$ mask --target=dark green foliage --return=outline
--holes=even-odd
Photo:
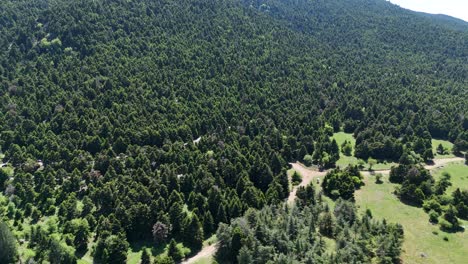
[[[296,171],[294,171],[291,177],[291,182],[292,180],[293,185],[298,185],[300,182],[301,184],[302,178]]]
[[[159,245],[172,238],[182,239],[192,220],[188,215],[197,214],[205,235],[213,233],[220,222],[227,223],[250,208],[261,208],[266,204],[278,204],[288,196],[287,163],[307,157],[304,161],[321,169],[334,167],[340,155],[338,145],[330,136],[342,128],[356,136],[355,157],[400,161],[407,165],[432,158],[431,137],[451,140],[459,153],[468,149],[466,79],[466,45],[468,37],[465,23],[457,26],[433,17],[410,13],[382,0],[277,1],[205,1],[195,0],[159,1],[148,0],[114,1],[107,0],[53,1],[3,0],[0,10],[0,130],[0,147],[8,166],[14,166],[14,178],[0,171],[0,189],[11,201],[3,214],[17,223],[30,219],[35,226],[43,217],[58,214],[60,222],[57,232],[79,251],[85,251],[91,233],[97,233],[96,261],[123,263],[128,242],[156,239]],[[335,170],[324,187],[328,196],[350,198],[360,183],[358,174]],[[51,233],[36,230],[28,246],[38,252],[38,259],[46,259]],[[428,182],[409,182],[402,194],[412,194],[418,201],[432,197]],[[300,205],[314,205],[314,191],[301,189]],[[404,168],[390,176],[396,182],[405,182],[408,170]],[[459,216],[466,215],[467,201],[454,203]],[[67,227],[75,219],[86,219],[88,226]],[[346,155],[352,153],[348,143],[341,148]],[[155,223],[163,224],[157,233],[152,232]],[[288,251],[277,259],[288,261]],[[261,248],[260,252],[270,252],[270,248]],[[313,254],[306,259],[321,259]]]
[[[351,156],[352,152],[353,148],[352,150],[352,143],[346,140],[342,143],[341,148],[341,150],[343,154],[347,156]]]
[[[401,226],[373,221],[367,216],[360,218],[353,203],[348,201],[338,200],[336,210],[332,213],[325,204],[308,205],[301,208],[282,206],[267,206],[261,210],[248,210],[242,218],[236,219],[229,225],[221,224],[218,230],[219,248],[215,257],[219,262],[244,263],[267,263],[272,260],[276,263],[368,263],[380,262],[385,259],[389,259],[391,263],[399,263],[403,233]],[[336,246],[332,255],[326,254],[322,234],[336,239]]]
[[[202,226],[196,214],[193,214],[193,215],[186,224],[186,226],[184,229],[184,245],[186,245],[194,250],[198,250],[201,249],[203,242],[204,236]]]
[[[16,240],[14,236],[11,232],[9,227],[3,221],[1,222],[0,223],[0,263],[15,263],[16,260],[18,255],[17,250]]]
[[[151,264],[151,257],[146,248],[143,248],[143,250],[141,258],[140,264]]]
[[[125,238],[120,235],[111,235],[105,238],[100,238],[97,243],[96,250],[93,257],[98,261],[102,263],[126,263],[127,254],[127,250],[129,245]]]
[[[400,199],[406,202],[411,203],[417,205],[422,205],[423,201],[427,198],[431,196],[433,192],[433,187],[434,181],[429,171],[425,169],[421,166],[411,165],[400,165],[396,167],[392,167],[390,174],[390,181],[395,182],[401,182],[401,186],[396,192]],[[439,191],[444,188],[439,188]]]
[[[360,187],[362,183],[362,177],[356,167],[351,166],[343,170],[339,169],[335,169],[327,173],[322,182],[322,186],[325,193],[329,196],[335,199],[339,197],[346,199],[354,199],[354,190]]]
[[[168,254],[167,252],[168,257],[169,257],[176,262],[179,262],[184,256],[180,249],[177,246],[176,240],[172,239],[171,240],[168,247]]]
[[[74,256],[74,251],[72,247],[67,246],[60,243],[58,241],[52,240],[51,243],[49,255],[49,260],[51,264],[73,264],[77,263],[77,259],[75,255]]]

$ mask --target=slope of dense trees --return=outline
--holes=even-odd
[[[129,243],[142,240],[161,245],[174,241],[197,250],[202,240],[215,232],[218,225],[240,216],[248,209],[278,204],[288,196],[287,162],[310,156],[310,161],[324,168],[333,167],[339,156],[337,143],[329,139],[329,134],[342,129],[354,133],[357,140],[355,152],[358,157],[397,160],[405,153],[411,152],[429,160],[430,139],[434,137],[452,140],[459,152],[468,149],[467,65],[468,31],[463,25],[402,10],[383,0],[255,1],[232,0],[220,1],[85,0],[77,1],[55,0],[5,0],[0,5],[0,143],[4,163],[15,170],[12,175],[2,168],[0,175],[0,215],[36,253],[35,260],[71,261],[88,250],[101,263],[123,263]],[[43,229],[41,225],[46,218],[57,228]]]

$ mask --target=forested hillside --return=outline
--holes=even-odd
[[[431,138],[453,141],[455,155],[468,150],[468,23],[406,11],[383,0],[274,0],[270,1],[226,0],[3,0],[0,5],[0,145],[3,159],[0,174],[0,218],[7,223],[0,231],[16,237],[23,261],[32,258],[38,262],[73,263],[78,259],[103,263],[126,263],[128,247],[143,241],[155,249],[180,242],[193,253],[201,248],[203,240],[216,233],[219,224],[241,216],[250,208],[264,210],[249,215],[263,218],[274,210],[288,218],[290,213],[277,208],[289,196],[288,163],[310,156],[321,169],[333,168],[340,155],[338,144],[329,137],[342,129],[356,137],[355,157],[398,162],[409,155],[422,162],[433,159]],[[378,223],[369,223],[377,238],[388,231]],[[303,215],[325,210],[311,207]],[[363,230],[353,230],[351,234],[362,235]],[[303,232],[307,221],[300,220]],[[363,253],[364,260],[374,253]],[[357,226],[344,223],[345,229]],[[16,256],[4,260],[13,263]]]

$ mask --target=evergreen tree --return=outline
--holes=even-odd
[[[17,249],[16,240],[14,236],[11,232],[8,226],[4,222],[0,222],[0,263],[15,263],[15,262],[17,258]]]
[[[183,254],[180,249],[179,249],[175,240],[173,239],[171,239],[171,240],[168,247],[168,256],[176,262],[178,262],[184,258]]]
[[[143,248],[142,256],[141,257],[140,264],[151,264],[151,257],[146,248]]]
[[[195,250],[200,250],[203,244],[203,230],[198,218],[196,214],[193,214],[184,230],[185,235],[184,236],[184,241],[186,245]]]

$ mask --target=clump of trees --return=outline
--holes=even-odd
[[[399,198],[404,202],[418,206],[422,206],[429,215],[429,221],[433,223],[438,223],[443,230],[450,231],[456,231],[460,229],[458,218],[467,219],[468,207],[468,190],[460,190],[458,187],[450,196],[445,193],[451,185],[450,179],[451,175],[445,172],[441,176],[436,182],[428,171],[419,165],[410,164],[408,165],[400,165],[391,169],[390,176],[390,181],[402,184],[395,191]]]
[[[326,204],[321,202],[319,196],[307,196],[307,202],[299,198],[298,204],[303,204],[298,207],[289,208],[285,206],[267,206],[261,210],[248,210],[244,216],[235,220],[230,224],[221,224],[217,232],[217,236],[220,242],[216,257],[219,262],[227,261],[234,263],[266,263],[270,261],[279,262],[316,263],[328,263],[332,262],[341,263],[353,263],[357,262],[366,263],[374,262],[383,263],[399,263],[403,236],[402,226],[373,220],[369,215],[359,216],[353,203],[339,198],[333,211]],[[336,240],[336,248],[330,249],[325,245],[324,236]],[[332,250],[334,254],[328,254],[326,250]],[[310,184],[307,188],[313,188]]]
[[[340,198],[354,200],[354,191],[358,188],[363,184],[361,175],[357,166],[349,166],[345,169],[336,168],[332,170],[327,173],[322,182],[322,186],[325,194],[329,196],[334,199]]]

